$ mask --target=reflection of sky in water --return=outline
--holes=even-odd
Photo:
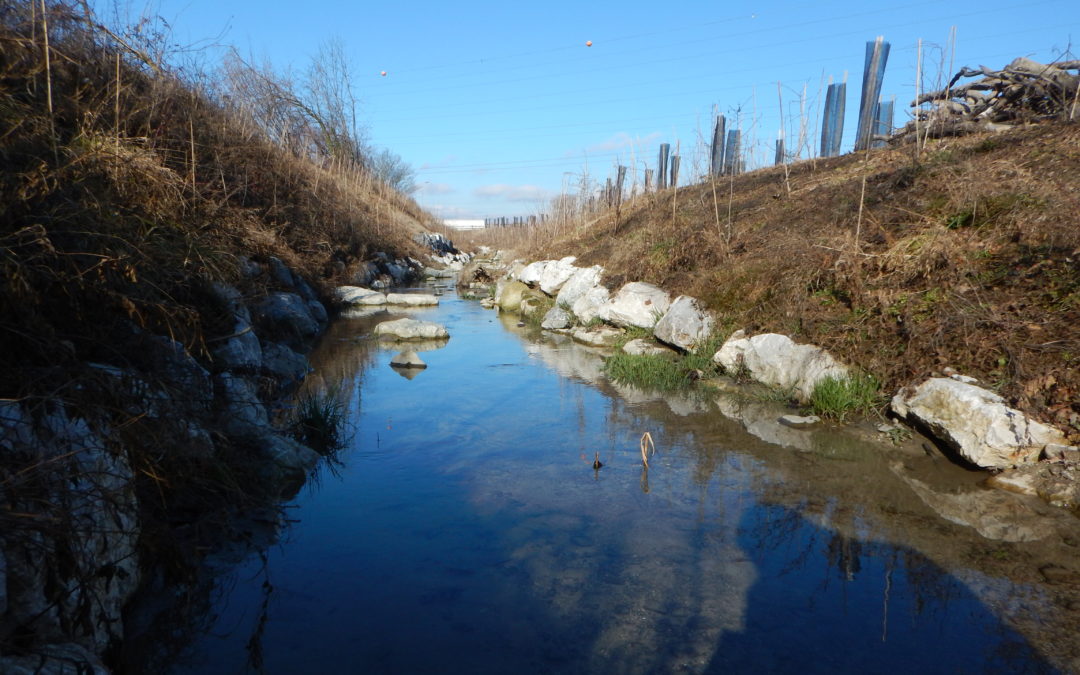
[[[335,358],[351,350],[376,350],[353,363],[363,369],[354,448],[345,453],[340,478],[325,476],[317,490],[303,492],[287,542],[270,550],[267,570],[254,560],[236,573],[237,586],[218,603],[216,627],[193,647],[191,672],[243,672],[245,645],[258,623],[266,576],[273,587],[261,642],[267,672],[933,672],[962,672],[1032,667],[1031,651],[962,585],[914,550],[868,541],[826,527],[835,513],[803,514],[798,504],[770,505],[761,502],[762,462],[739,446],[752,441],[738,426],[714,413],[712,422],[679,423],[700,408],[696,401],[674,402],[663,419],[643,410],[650,399],[611,398],[590,384],[597,364],[565,344],[539,348],[506,331],[495,313],[444,297],[444,306],[410,315],[447,324],[453,336],[444,348],[423,352],[429,367],[410,382],[387,367],[393,348],[335,342]],[[642,472],[637,439],[650,430],[659,450],[646,477]],[[596,451],[605,465],[597,474],[590,466]]]

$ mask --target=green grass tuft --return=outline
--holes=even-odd
[[[644,389],[663,391],[675,391],[687,388],[692,383],[682,361],[662,356],[634,355],[617,351],[605,361],[604,369],[607,375],[617,382],[628,384]]]
[[[870,374],[860,374],[842,378],[827,377],[816,385],[811,395],[809,403],[814,414],[840,421],[844,421],[849,414],[854,413],[868,415],[876,411],[883,401],[880,391],[880,382]]]
[[[336,386],[331,388],[305,393],[299,397],[291,426],[292,434],[297,440],[324,456],[332,456],[345,446],[346,405],[343,400],[342,393]]]
[[[604,368],[609,377],[618,382],[632,385],[642,389],[661,391],[677,391],[691,388],[697,380],[715,375],[718,367],[711,359],[716,350],[714,342],[710,341],[691,353],[679,355],[674,352],[670,355],[631,355],[619,350],[606,360]],[[624,341],[638,337],[645,337],[650,335],[646,328],[628,332],[629,338]]]

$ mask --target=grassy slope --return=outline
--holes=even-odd
[[[231,312],[210,290],[214,282],[233,284],[249,299],[258,299],[276,284],[267,274],[251,279],[240,272],[243,256],[262,262],[274,255],[318,286],[343,282],[377,250],[398,256],[422,254],[411,235],[429,218],[415,203],[360,172],[329,168],[286,152],[179,75],[157,73],[104,35],[86,29],[76,13],[50,2],[50,64],[45,64],[40,18],[32,25],[29,4],[0,14],[0,400],[17,401],[40,418],[61,402],[70,413],[108,431],[135,469],[140,504],[153,516],[142,519],[144,547],[171,543],[169,512],[198,513],[263,495],[247,450],[234,446],[213,428],[214,454],[196,457],[190,453],[183,396],[163,403],[138,399],[129,387],[94,364],[109,364],[169,388],[154,357],[153,336],[169,336],[181,342],[192,356],[213,372],[208,346],[235,329]],[[0,532],[50,527],[51,518],[31,522],[17,513],[28,503],[63,518],[62,506],[49,507],[52,465],[33,454],[0,453],[0,482],[7,500],[0,510]],[[144,415],[150,405],[160,413]]]
[[[124,343],[132,334],[130,325],[179,339],[196,358],[207,359],[205,344],[233,328],[206,291],[211,281],[239,284],[245,293],[258,294],[238,271],[241,257],[277,256],[310,279],[346,279],[355,266],[379,250],[396,255],[417,254],[411,235],[427,218],[413,202],[360,172],[329,169],[284,151],[181,77],[155,72],[103,34],[87,30],[75,12],[54,4],[50,9],[51,62],[46,66],[40,25],[14,11],[0,16],[0,315],[0,397],[59,395],[77,390],[79,364],[95,360],[122,366],[138,349]]]
[[[976,377],[1002,394],[1013,404],[1080,437],[1080,125],[1039,125],[997,135],[933,141],[917,159],[910,146],[798,163],[788,169],[776,168],[647,196],[624,208],[617,227],[612,213],[527,253],[534,258],[560,257],[567,250],[577,251],[580,264],[604,264],[609,285],[640,279],[703,299],[731,328],[780,332],[821,346],[877,375],[889,391],[951,366]]]

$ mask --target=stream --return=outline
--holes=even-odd
[[[1076,667],[1080,537],[1076,517],[1035,500],[979,486],[985,475],[960,469],[922,451],[916,441],[898,447],[841,429],[794,430],[774,423],[786,410],[775,404],[712,396],[659,396],[612,384],[601,375],[601,354],[557,335],[536,333],[449,291],[439,307],[337,321],[312,356],[316,374],[308,385],[339,385],[348,407],[350,440],[337,466],[325,466],[285,510],[290,522],[232,556],[210,556],[203,598],[184,625],[157,639],[171,644],[167,655],[133,657],[132,672],[166,657],[170,673],[393,673],[1060,672]],[[405,315],[446,325],[450,341],[420,346],[427,369],[405,376],[387,365],[396,350],[366,337],[374,323]],[[657,447],[644,470],[639,441],[647,431]]]

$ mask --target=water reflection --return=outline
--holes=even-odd
[[[244,645],[260,645],[265,672],[805,672],[870,671],[965,672],[1005,668],[1043,673],[1048,655],[1062,665],[1076,652],[1070,584],[1049,593],[1038,572],[1047,562],[1072,570],[1074,523],[1050,516],[1050,531],[1037,541],[988,540],[977,528],[948,519],[948,509],[927,494],[951,494],[974,479],[929,466],[923,453],[889,455],[857,438],[824,430],[796,430],[776,424],[777,409],[727,398],[666,397],[612,386],[601,375],[600,353],[557,336],[539,337],[473,305],[446,299],[431,317],[449,327],[454,339],[428,355],[425,377],[406,383],[383,367],[391,352],[363,336],[372,317],[338,323],[315,358],[323,378],[353,382],[357,435],[340,475],[301,497],[290,542],[238,567],[235,587],[213,604],[214,627],[191,648],[197,664],[176,665],[172,672],[240,672],[251,668]],[[647,430],[658,451],[642,462],[641,439]]]

